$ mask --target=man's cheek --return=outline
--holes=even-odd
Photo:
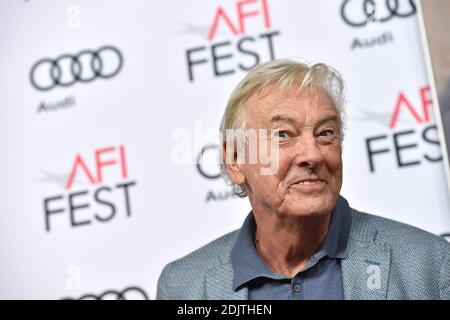
[[[337,168],[342,166],[342,154],[340,148],[333,148],[324,153],[325,161],[333,166]]]
[[[280,152],[279,145],[272,143],[268,143],[265,147],[259,148],[260,152],[258,156],[259,163],[261,164],[260,173],[262,175],[274,175],[278,173],[280,166]]]

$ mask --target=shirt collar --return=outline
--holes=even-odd
[[[350,235],[352,220],[352,216],[351,209],[346,199],[339,195],[335,208],[333,209],[327,234],[324,242],[323,243],[322,248],[325,252],[328,257],[333,258],[345,258],[348,241]]]
[[[258,277],[269,277],[273,279],[282,279],[286,277],[276,274],[269,269],[256,250],[254,243],[254,236],[256,228],[255,219],[251,211],[246,218],[240,230],[239,234],[230,254],[233,271],[233,289],[235,290],[242,285]],[[351,209],[346,199],[339,195],[335,208],[332,211],[329,227],[326,237],[319,251],[330,258],[346,258],[346,253],[347,245],[350,233],[352,218]]]

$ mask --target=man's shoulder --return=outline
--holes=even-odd
[[[440,252],[441,254],[445,252],[450,252],[450,245],[445,239],[434,234],[416,227],[390,219],[352,209],[353,211],[353,219],[351,237],[356,241],[362,233],[366,235],[370,232],[373,236],[373,240],[379,243],[386,243],[392,248],[396,248],[410,253],[413,251]]]
[[[211,266],[223,263],[225,259],[227,259],[238,234],[239,230],[235,230],[220,237],[206,244],[185,256],[174,261],[169,264],[173,269],[182,268],[185,272],[185,268],[189,268],[203,271]]]
[[[183,288],[189,288],[190,291],[194,290],[200,294],[204,293],[201,287],[202,281],[209,269],[214,268],[228,262],[230,253],[239,231],[239,229],[222,236],[210,242],[196,250],[166,265],[161,274],[158,283],[158,295],[162,298],[163,292],[175,288],[183,290]],[[190,292],[189,296],[195,296],[195,292]],[[175,299],[171,293],[171,299]]]
[[[443,238],[431,233],[412,226],[385,218],[353,210],[354,219],[351,240],[354,246],[358,246],[362,235],[366,235],[366,241],[370,239],[366,234],[372,234],[372,243],[389,251],[390,268],[389,273],[389,288],[388,298],[395,299],[450,299],[450,244]],[[364,244],[360,247],[365,248]]]

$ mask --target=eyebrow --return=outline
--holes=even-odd
[[[270,120],[271,123],[280,122],[288,122],[292,124],[296,124],[298,122],[292,118],[288,116],[282,115],[274,115]]]
[[[338,119],[336,115],[330,115],[320,120],[317,124],[317,126],[320,126],[326,123],[330,122],[334,122],[339,123]]]
[[[297,122],[296,120],[288,116],[284,115],[274,115],[270,120],[271,123],[282,122],[287,122],[292,124],[296,124]],[[330,115],[318,121],[317,126],[320,126],[328,122],[338,122],[338,120],[337,116],[333,114],[334,115]]]

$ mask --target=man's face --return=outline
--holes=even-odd
[[[246,191],[254,211],[274,211],[282,215],[299,217],[330,213],[336,203],[342,184],[342,171],[341,144],[339,126],[339,117],[333,102],[323,90],[313,87],[309,87],[299,92],[297,88],[280,88],[276,86],[269,86],[248,99],[243,111],[246,115],[246,129],[268,129],[268,143],[277,144],[279,149],[278,167],[274,174],[268,175],[261,175],[261,162],[254,164],[247,163],[240,165],[237,173],[231,176],[237,177],[240,182],[244,181]]]

